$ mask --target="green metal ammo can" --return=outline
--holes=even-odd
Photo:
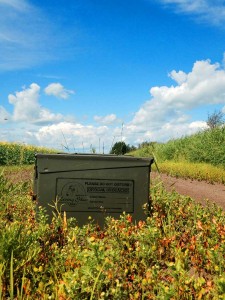
[[[51,218],[53,210],[52,206],[57,198],[58,206],[63,214],[65,211],[67,217],[75,217],[79,225],[87,224],[90,215],[101,227],[104,223],[105,216],[111,216],[118,219],[123,212],[130,213],[135,221],[143,220],[147,217],[142,207],[145,203],[149,208],[150,177],[151,165],[153,162],[153,158],[138,158],[130,156],[103,155],[93,154],[36,154],[34,185],[34,192],[39,205],[46,208],[48,214]]]

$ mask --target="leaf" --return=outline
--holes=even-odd
[[[197,228],[201,230],[204,230],[202,226],[202,223],[199,219],[197,222]]]

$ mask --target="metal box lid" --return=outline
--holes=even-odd
[[[39,173],[56,172],[68,171],[73,170],[87,170],[113,168],[122,168],[147,166],[151,166],[152,162],[153,162],[153,158],[139,158],[131,156],[123,156],[99,154],[67,154],[61,153],[63,154],[36,154],[36,161],[38,161],[38,169]]]

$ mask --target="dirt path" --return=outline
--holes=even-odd
[[[199,202],[203,204],[205,204],[207,199],[213,202],[214,202],[225,210],[225,185],[219,184],[218,183],[212,184],[207,183],[207,182],[188,179],[177,178],[169,176],[165,174],[160,174],[160,177],[168,191],[174,190],[178,192],[178,193],[182,195],[189,196]],[[151,174],[151,178],[154,179],[158,177],[159,176],[157,172],[152,172]]]

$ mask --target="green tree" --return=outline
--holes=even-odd
[[[110,152],[110,154],[123,155],[128,152],[131,151],[131,147],[124,142],[122,141],[118,142],[116,142],[113,146]]]

